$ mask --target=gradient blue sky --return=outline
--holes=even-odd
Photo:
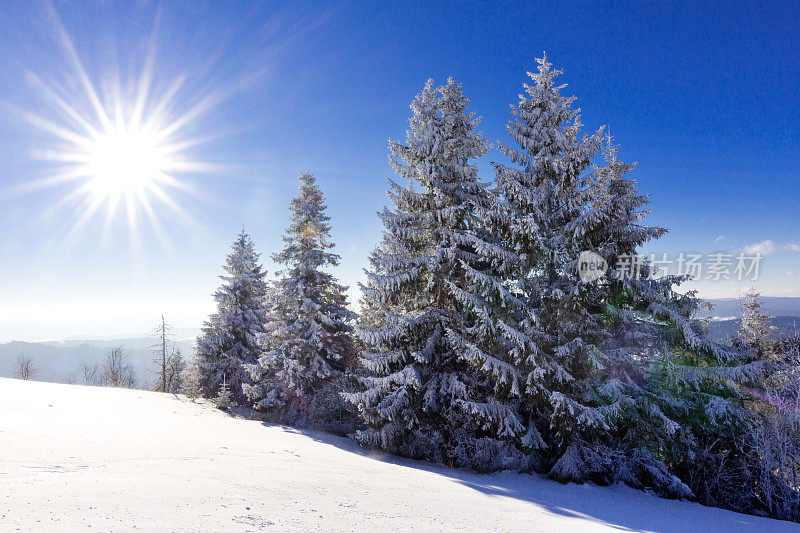
[[[430,76],[443,83],[450,74],[460,81],[482,119],[482,130],[491,139],[504,138],[509,111],[542,50],[564,73],[565,91],[576,96],[587,130],[607,124],[621,147],[621,158],[640,163],[634,175],[653,202],[650,223],[670,227],[670,235],[646,247],[646,253],[737,252],[759,242],[767,253],[757,286],[769,295],[800,296],[800,229],[798,225],[800,141],[800,10],[796,3],[596,2],[454,3],[405,2],[308,4],[223,2],[16,2],[4,2],[0,23],[0,340],[136,333],[148,330],[162,312],[178,327],[196,327],[213,307],[211,296],[230,243],[244,222],[273,273],[269,254],[279,248],[299,170],[314,172],[326,194],[342,264],[337,273],[344,283],[354,286],[381,231],[375,214],[385,202],[385,178],[392,174],[387,162],[386,138],[402,138],[407,125],[408,105]],[[58,203],[77,186],[73,182],[29,191],[24,187],[58,170],[35,154],[59,148],[53,135],[25,119],[26,114],[68,125],[47,87],[88,117],[91,109],[65,44],[65,34],[102,99],[115,79],[124,87],[136,85],[150,45],[155,42],[154,94],[163,94],[175,79],[184,79],[169,113],[178,118],[200,103],[211,102],[180,131],[184,139],[205,139],[185,152],[186,157],[214,165],[212,171],[177,175],[190,190],[169,194],[196,222],[190,225],[156,202],[160,228],[144,221],[133,234],[121,210],[105,232],[102,217],[93,217],[77,234],[70,231],[81,212],[75,205]],[[697,285],[706,297],[735,297],[751,282],[704,282]],[[485,179],[491,180],[490,161],[502,159],[493,151],[480,164]]]

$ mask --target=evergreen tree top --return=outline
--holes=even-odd
[[[462,85],[449,78],[446,85],[437,88],[433,79],[427,80],[426,85],[411,104],[412,116],[409,120],[410,126],[406,134],[406,145],[390,139],[390,162],[394,170],[402,177],[411,182],[417,182],[424,187],[444,187],[449,182],[477,181],[477,167],[467,161],[484,155],[488,150],[488,143],[476,129],[481,119],[466,109],[471,100],[463,96]]]
[[[517,106],[510,106],[514,118],[508,122],[507,131],[522,150],[500,143],[500,149],[516,163],[520,163],[528,170],[540,170],[537,184],[548,178],[556,183],[574,180],[593,158],[600,148],[605,127],[601,127],[594,134],[578,139],[582,125],[580,117],[580,109],[572,108],[575,96],[563,96],[560,92],[566,85],[556,85],[555,79],[563,73],[562,69],[551,70],[552,65],[544,53],[542,58],[537,58],[538,67],[537,72],[527,72],[533,84],[524,83],[525,94],[520,94]]]
[[[330,238],[330,217],[324,212],[327,208],[323,194],[319,188],[313,175],[309,173],[301,173],[300,178],[299,195],[291,201],[289,209],[291,214],[291,223],[287,229],[283,239],[287,245],[282,251],[273,255],[273,260],[279,263],[315,270],[324,266],[338,266],[340,257],[336,254],[324,251],[335,247]]]
[[[243,227],[236,239],[233,243],[223,268],[229,276],[219,276],[224,280],[229,281],[244,276],[248,277],[253,276],[263,278],[266,272],[262,272],[262,267],[258,262],[260,257],[259,253],[255,251],[255,247],[252,239]]]

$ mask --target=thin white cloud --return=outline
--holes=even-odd
[[[788,251],[799,252],[800,252],[800,243],[788,243],[784,246],[784,250]]]
[[[743,253],[749,255],[754,255],[759,254],[763,256],[769,255],[775,251],[775,243],[770,240],[766,240],[761,242],[752,244],[747,246],[742,249]]]

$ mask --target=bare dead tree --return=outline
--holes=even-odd
[[[17,358],[15,368],[15,377],[25,380],[31,379],[38,374],[38,370],[34,365],[31,357],[23,353],[21,353]]]
[[[169,354],[168,346],[171,344],[172,328],[170,324],[166,323],[163,313],[161,317],[161,322],[155,329],[155,335],[159,341],[152,347],[156,356],[156,383],[154,390],[162,392],[170,392],[170,360],[175,354],[175,347],[172,348],[172,354]]]
[[[74,372],[72,371],[67,371],[64,377],[64,383],[69,384],[75,384],[77,381],[77,379]]]
[[[124,348],[120,346],[111,349],[106,353],[106,357],[102,364],[100,380],[101,384],[108,386],[116,387],[133,388],[135,385],[135,378],[133,370],[126,356]]]
[[[161,340],[162,348],[161,352],[162,358],[162,391],[166,392],[167,388],[167,375],[166,377],[167,369],[166,346],[166,325],[164,316],[162,313],[161,334]]]

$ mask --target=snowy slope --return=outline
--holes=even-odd
[[[508,474],[484,476],[366,453],[346,439],[232,418],[208,405],[200,405],[159,393],[0,379],[0,531],[72,531],[90,526],[96,531],[431,531],[585,531],[620,530],[732,532],[739,531],[800,531],[799,525],[757,518],[693,504],[659,499],[627,488],[565,485],[526,475]]]

